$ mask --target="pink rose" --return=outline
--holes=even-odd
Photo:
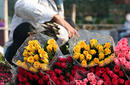
[[[82,80],[84,81],[82,82],[84,82],[88,83],[88,79],[86,78]]]
[[[104,81],[102,80],[98,80],[97,85],[102,85]]]
[[[125,56],[127,60],[130,60],[130,53],[129,53]]]
[[[114,50],[117,54],[120,50],[118,46],[115,46]]]
[[[94,79],[89,83],[92,85],[96,85],[97,81],[98,80]]]
[[[87,78],[90,82],[91,81],[95,79],[95,76],[92,72],[87,74]]]
[[[120,63],[118,59],[116,58],[114,58],[114,61],[117,66],[120,66]]]

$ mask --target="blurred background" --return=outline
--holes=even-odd
[[[109,35],[111,35],[115,41],[116,42],[121,38],[120,35],[121,32],[125,30],[122,29],[124,28],[124,24],[126,21],[126,16],[129,12],[130,14],[130,0],[64,0],[65,16],[67,20],[71,22],[72,20],[75,24],[77,29],[84,29],[89,30],[93,32],[97,32]],[[11,20],[13,16],[14,12],[14,5],[17,0],[0,0],[0,45],[3,46],[4,46],[5,42],[8,40],[8,36],[10,27]],[[128,36],[123,36],[129,38],[130,36],[129,36],[130,34],[126,35]]]

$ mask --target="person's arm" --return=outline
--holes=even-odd
[[[57,12],[56,12],[52,9],[39,3],[38,0],[18,0],[15,5],[15,12],[16,16],[20,17],[26,20],[31,21],[35,23],[44,23],[50,21],[51,21],[55,14],[56,16]],[[43,2],[46,4],[47,4],[47,2]]]
[[[68,32],[70,38],[73,37],[75,36],[73,35],[78,35],[79,36],[78,32],[65,20],[64,21],[64,17],[63,19],[60,15],[56,14],[53,18],[54,21],[59,24],[66,28],[66,29]]]

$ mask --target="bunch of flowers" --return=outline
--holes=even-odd
[[[40,70],[38,69],[47,70],[50,68],[48,66],[50,61],[51,61],[54,56],[56,51],[58,47],[54,39],[50,39],[44,46],[44,48],[41,47],[38,41],[39,40],[31,40],[28,42],[28,46],[26,46],[23,52],[23,59],[21,60],[17,60],[16,65],[17,65],[24,68],[25,69],[33,72],[37,72]]]
[[[112,54],[114,54],[112,45],[108,42],[104,44],[98,44],[98,41],[96,39],[92,39],[91,41],[90,39],[90,43],[86,43],[85,41],[80,41],[73,49],[74,55],[73,53],[73,58],[77,60],[81,65],[83,67],[91,67],[96,65],[103,66],[105,65],[103,64],[107,64],[109,63],[114,59],[114,55]]]
[[[0,64],[0,85],[4,85],[8,83],[13,83],[11,82],[12,74],[10,70],[11,69],[8,65],[1,63]]]
[[[48,75],[46,74],[44,74],[40,72],[36,73],[30,72],[20,67],[18,69],[18,73],[16,77],[16,84],[19,85],[51,85],[51,80],[50,80]]]
[[[128,42],[127,38],[125,38],[121,39],[118,43],[117,46],[115,46],[114,50],[116,54],[117,58],[114,59],[114,61],[116,64],[116,65],[120,66],[125,67],[126,70],[130,70],[130,47],[128,47]]]
[[[85,74],[83,79],[77,80],[75,80],[76,84],[77,85],[90,85],[88,84],[95,85],[129,85],[130,83],[130,82],[126,77],[124,73],[119,66],[115,65],[114,67],[110,68],[108,67],[110,66],[102,67],[98,67],[98,66],[90,68],[89,71],[91,71]]]
[[[46,73],[50,75],[51,80],[53,80],[56,85],[62,85],[63,84],[64,85],[69,84],[70,85],[74,85],[74,82],[73,82],[75,78],[80,79],[81,79],[81,76],[77,74],[76,73],[78,69],[79,71],[79,69],[86,72],[85,68],[77,66],[78,65],[74,65],[74,62],[71,56],[66,57],[68,58],[58,58],[57,60],[52,67],[51,70],[46,71]]]

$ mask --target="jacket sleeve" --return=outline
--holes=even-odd
[[[38,23],[43,23],[51,20],[54,16],[55,15],[58,13],[51,8],[52,7],[44,6],[44,5],[39,3],[38,0],[18,0],[15,5],[15,12],[16,16],[23,18],[23,19]],[[49,4],[46,2],[45,2],[45,3]]]

